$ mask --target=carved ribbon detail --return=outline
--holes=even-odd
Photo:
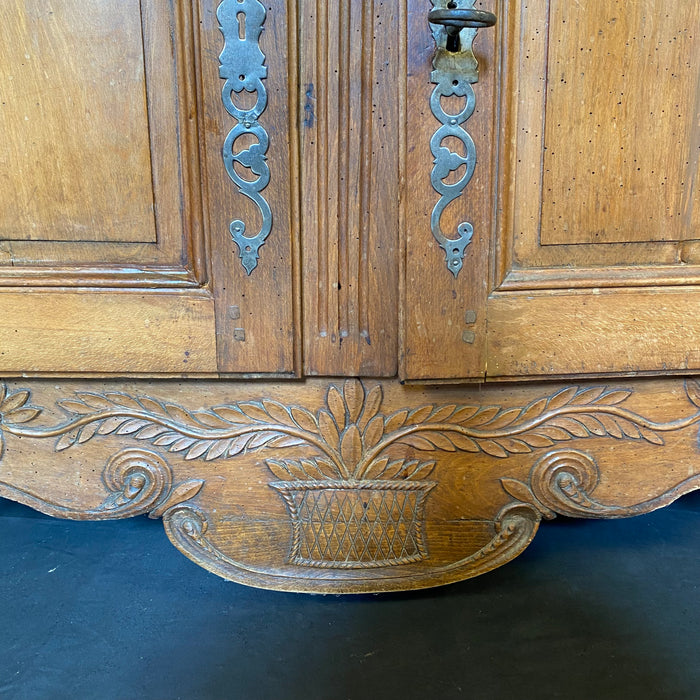
[[[430,103],[432,114],[441,124],[431,139],[430,146],[434,161],[434,166],[430,177],[432,186],[440,197],[431,214],[431,232],[444,252],[447,268],[456,278],[462,268],[466,248],[472,240],[473,228],[472,223],[462,222],[457,226],[457,238],[448,238],[442,230],[440,221],[443,213],[450,203],[460,197],[473,176],[476,164],[476,149],[473,139],[462,126],[474,113],[476,101],[472,84],[478,82],[478,66],[472,47],[477,28],[461,29],[459,53],[447,50],[447,34],[443,28],[430,24],[437,46],[431,79],[436,85],[431,96]],[[440,99],[453,96],[464,99],[464,107],[457,113],[446,113]],[[464,154],[458,154],[442,144],[449,136],[457,139],[463,144]],[[463,9],[473,8],[475,0],[461,0],[450,5]],[[447,178],[463,167],[464,171],[456,182],[448,183]],[[448,0],[431,0],[435,8],[448,8]]]
[[[265,57],[259,45],[259,40],[266,17],[265,6],[258,0],[223,0],[217,9],[217,16],[225,42],[220,58],[220,76],[225,82],[222,93],[223,103],[227,111],[238,122],[228,134],[223,147],[223,159],[227,173],[240,192],[256,204],[263,219],[260,230],[255,236],[246,236],[246,224],[238,218],[230,223],[230,233],[239,250],[241,261],[248,275],[257,267],[260,249],[264,244],[272,229],[272,213],[268,203],[261,193],[269,185],[270,173],[266,155],[269,145],[269,135],[258,120],[267,107],[267,92],[263,81],[267,76]],[[234,96],[244,91],[257,94],[255,105],[248,109],[238,108],[234,102]],[[239,152],[235,150],[236,143],[241,137],[254,138],[256,142]],[[256,179],[244,179],[236,170],[236,163],[250,171]]]

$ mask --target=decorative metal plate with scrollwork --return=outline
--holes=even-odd
[[[217,16],[225,42],[220,58],[220,77],[225,80],[222,95],[225,108],[238,122],[228,134],[223,147],[223,159],[227,173],[240,192],[257,204],[262,220],[260,231],[254,236],[246,236],[246,224],[237,218],[230,223],[230,233],[239,250],[241,261],[248,275],[257,267],[260,251],[272,229],[272,213],[268,203],[261,193],[270,182],[270,172],[266,156],[269,144],[269,135],[258,120],[267,107],[267,93],[264,82],[267,72],[264,55],[258,43],[266,17],[266,9],[259,0],[223,0],[218,7]],[[238,108],[234,102],[234,96],[244,91],[257,94],[255,105],[249,109]],[[253,137],[257,142],[240,151],[235,151],[236,142],[243,136]],[[240,176],[235,167],[236,163],[253,173],[255,179],[249,180]]]
[[[430,176],[432,186],[440,197],[431,214],[431,232],[444,252],[447,267],[456,278],[463,266],[465,250],[473,238],[473,225],[467,221],[458,225],[456,238],[446,237],[441,226],[441,217],[446,208],[461,195],[473,177],[477,156],[474,141],[462,125],[473,115],[475,108],[475,95],[472,84],[479,81],[478,66],[472,47],[478,27],[489,26],[495,21],[495,17],[489,13],[472,9],[476,0],[431,0],[435,9],[429,15],[430,26],[437,46],[431,79],[436,85],[430,100],[431,113],[441,124],[430,140],[430,146],[434,159],[434,166]],[[465,99],[463,108],[458,113],[447,113],[443,108],[441,101],[443,97],[456,97]],[[464,151],[461,155],[442,144],[449,137],[457,138],[463,145]],[[448,178],[463,167],[465,172],[454,182],[448,182]]]

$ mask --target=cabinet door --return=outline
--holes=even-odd
[[[222,107],[218,56],[224,43],[211,9],[201,20],[197,5],[179,0],[66,0],[50,6],[39,0],[11,0],[4,9],[0,64],[0,166],[0,369],[4,373],[177,374],[235,372],[294,373],[291,268],[288,257],[282,274],[274,271],[290,247],[284,196],[290,178],[284,173],[289,154],[273,151],[278,169],[268,197],[279,214],[279,236],[268,245],[266,265],[251,283],[241,266],[227,224],[242,212],[234,186],[224,168],[221,150],[232,120]],[[199,139],[202,127],[219,142],[208,149]],[[198,90],[201,65],[210,91]],[[250,321],[252,304],[269,310]],[[286,39],[278,44],[286,66]],[[275,100],[286,105],[286,89]],[[267,22],[274,35],[277,17]],[[287,112],[276,103],[270,113]]]
[[[459,277],[451,282],[436,255],[413,269],[441,277],[438,284],[442,307],[413,300],[419,314],[433,319],[433,349],[441,345],[453,359],[446,365],[424,369],[420,361],[427,346],[407,319],[407,377],[445,377],[525,378],[535,376],[684,371],[700,369],[700,274],[700,215],[697,185],[700,156],[700,6],[682,1],[631,3],[610,0],[582,3],[538,0],[526,3],[497,3],[498,29],[477,47],[483,70],[476,88],[478,109],[491,111],[491,122],[483,129],[478,117],[470,124],[478,150],[475,175],[453,217],[473,216],[475,233]],[[458,298],[472,292],[477,297],[467,318],[477,321],[460,353],[459,334],[465,311],[449,301],[450,292]],[[425,94],[430,57],[426,55],[408,73],[421,74]],[[410,239],[408,250],[409,275],[418,246]],[[490,97],[494,72],[501,76],[496,100]],[[416,187],[428,193],[427,175]],[[485,197],[495,205],[479,213]],[[490,243],[491,266],[482,265]],[[427,41],[425,28],[414,30]]]

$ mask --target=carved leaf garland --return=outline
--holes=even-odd
[[[3,383],[0,383],[0,423],[7,424],[21,424],[30,422],[41,413],[41,409],[29,404],[30,396],[30,391],[22,390],[12,393],[8,393],[7,388]]]
[[[689,399],[695,406],[700,408],[700,381],[688,379],[685,383],[685,387],[686,393]]]
[[[19,425],[31,422],[41,413],[41,409],[28,403],[30,399],[30,391],[22,390],[12,393],[8,392],[7,386],[0,381],[0,460],[4,453],[5,445],[5,441],[2,429],[3,426],[12,424]]]
[[[616,407],[632,395],[629,391],[608,391],[599,387],[587,389],[569,387],[550,396],[536,400],[522,408],[503,409],[496,406],[483,407],[473,406],[425,406],[409,411],[399,411],[388,418],[385,427],[394,432],[411,425],[418,426],[405,437],[400,437],[396,441],[421,450],[437,449],[482,452],[502,459],[512,454],[525,453],[577,438],[604,437],[639,439],[661,445],[664,441],[658,433],[644,425],[644,419],[626,411],[614,411]],[[442,424],[440,428],[430,429],[432,424]]]
[[[568,387],[521,407],[431,404],[396,410],[387,416],[380,411],[384,395],[379,383],[367,391],[361,382],[351,378],[341,386],[329,385],[324,405],[315,412],[301,406],[288,406],[271,398],[193,410],[145,396],[135,396],[118,392],[80,392],[57,403],[68,414],[68,422],[55,428],[26,428],[22,426],[37,417],[41,410],[29,404],[29,391],[9,392],[0,382],[0,451],[2,447],[3,430],[20,436],[57,437],[56,450],[61,451],[102,436],[115,435],[127,436],[190,459],[217,460],[263,449],[312,448],[315,455],[285,460],[270,459],[265,462],[279,479],[413,479],[430,471],[435,463],[408,458],[401,460],[384,453],[394,445],[403,445],[416,450],[481,453],[500,459],[549,447],[557,443],[592,438],[641,440],[662,446],[661,432],[678,429],[679,423],[654,423],[622,406],[632,392],[602,387]],[[689,400],[700,409],[700,384],[692,379],[685,383]],[[683,422],[687,425],[700,420],[700,411]]]

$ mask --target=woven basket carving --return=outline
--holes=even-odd
[[[299,565],[329,568],[364,568],[400,565],[419,561],[427,556],[423,533],[424,501],[436,482],[426,481],[369,481],[329,480],[315,481],[274,482],[269,485],[281,493],[288,508],[293,524],[293,538],[289,562]]]

